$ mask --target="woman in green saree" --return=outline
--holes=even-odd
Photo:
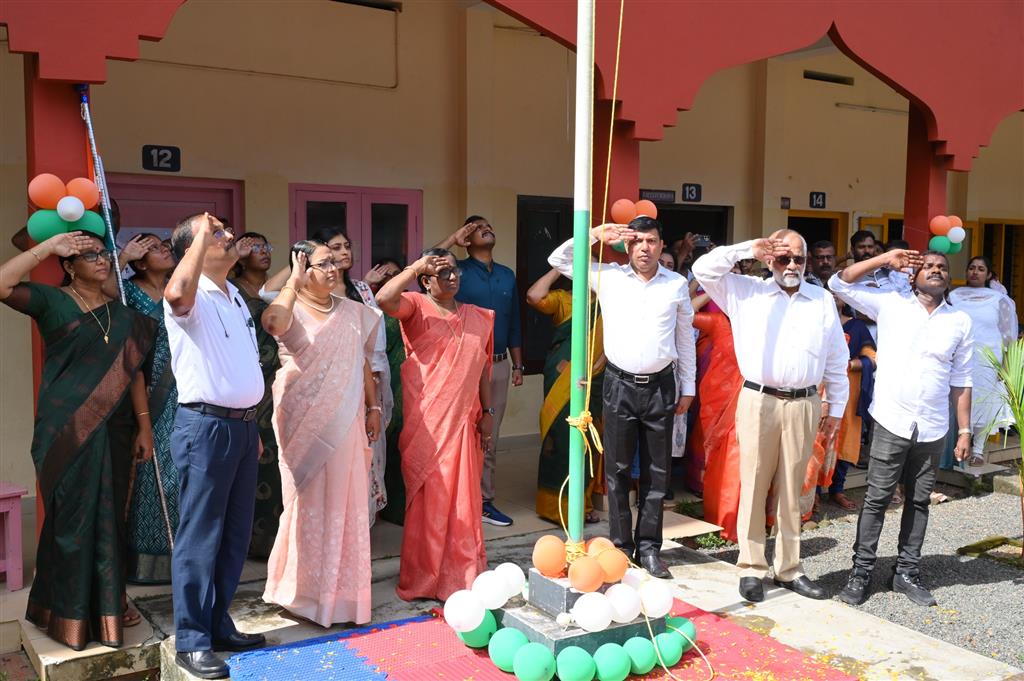
[[[150,457],[153,448],[151,423],[142,368],[153,342],[154,322],[104,295],[101,288],[111,273],[111,257],[100,238],[76,232],[54,236],[0,266],[0,302],[34,318],[46,346],[31,450],[45,515],[38,543],[35,575],[29,596],[26,617],[55,640],[79,651],[92,639],[113,647],[122,645],[126,611],[125,586],[125,516],[132,459]],[[58,255],[65,275],[65,285],[59,288],[20,280],[50,255]]]

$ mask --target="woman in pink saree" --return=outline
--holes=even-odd
[[[401,367],[404,424],[400,439],[402,470],[406,488],[406,510],[397,593],[404,601],[419,598],[446,599],[457,590],[469,588],[477,575],[487,568],[481,521],[482,503],[480,483],[484,447],[491,447],[492,413],[490,402],[490,366],[493,342],[493,312],[454,300],[461,276],[452,253],[442,249],[431,249],[383,286],[376,296],[381,310],[400,321],[408,357]],[[405,292],[415,278],[423,293]]]
[[[278,340],[281,365],[273,384],[274,402],[273,424],[278,441],[284,508],[274,546],[268,561],[268,576],[263,600],[280,605],[295,614],[326,627],[339,622],[367,623],[371,616],[371,579],[369,523],[367,502],[368,474],[372,453],[370,446],[381,434],[381,414],[369,365],[380,317],[365,305],[331,294],[340,273],[329,247],[318,242],[300,241],[292,248],[292,269],[288,282],[262,316],[263,327]]]

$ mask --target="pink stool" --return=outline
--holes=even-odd
[[[27,493],[26,489],[18,487],[8,482],[0,481],[0,571],[6,574],[7,587],[9,591],[15,591],[21,589],[23,584],[21,497]]]

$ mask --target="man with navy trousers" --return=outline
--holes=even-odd
[[[264,391],[254,324],[247,307],[226,277],[238,259],[232,231],[206,212],[182,220],[173,233],[172,246],[179,263],[165,289],[164,312],[179,402],[171,438],[171,454],[178,473],[180,518],[172,559],[172,584],[176,637],[176,664],[200,679],[228,678],[228,666],[212,649],[237,651],[264,645],[264,635],[239,633],[227,612],[236,591],[249,543],[254,510],[259,442],[254,410]]]

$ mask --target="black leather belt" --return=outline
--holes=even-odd
[[[808,397],[818,392],[817,386],[812,386],[804,388],[789,389],[785,388],[775,388],[761,385],[745,379],[743,386],[759,392],[783,399],[798,399]]]
[[[492,363],[498,363],[504,361],[508,356],[507,351],[499,354],[492,355]]]
[[[671,363],[661,370],[651,374],[633,374],[625,371],[610,363],[605,366],[607,372],[635,384],[647,384],[654,380],[674,371],[674,364]]]
[[[234,409],[201,402],[180,404],[180,406],[200,413],[216,416],[222,418],[232,419],[246,421],[251,421],[255,419],[256,413],[256,407],[241,409]]]

